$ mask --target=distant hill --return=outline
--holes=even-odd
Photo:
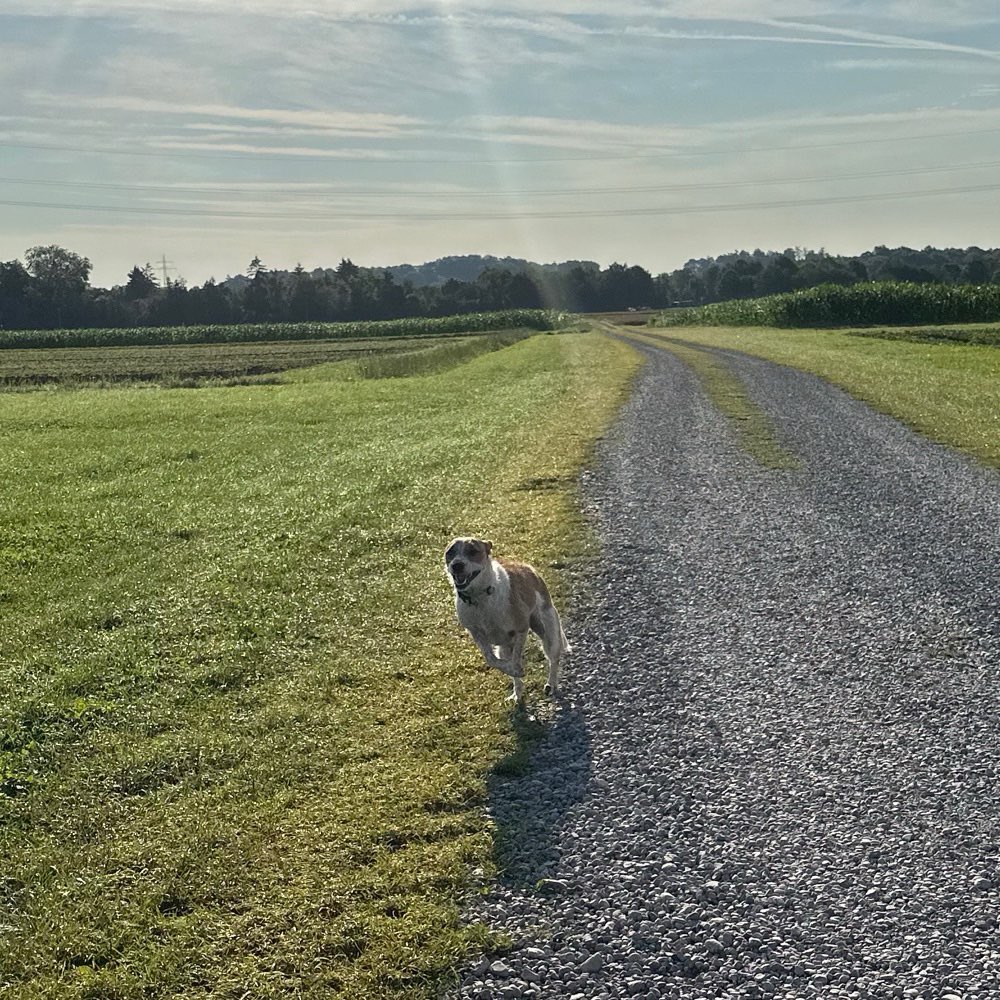
[[[449,280],[472,282],[486,269],[495,268],[513,271],[535,270],[559,272],[581,267],[586,270],[599,270],[599,264],[591,261],[569,261],[558,263],[539,264],[518,258],[475,255],[449,256],[419,265],[402,264],[379,269],[389,271],[398,282],[410,281],[416,286],[440,285]]]
[[[485,270],[494,268],[520,272],[527,270],[531,271],[554,272],[568,271],[578,267],[588,271],[600,271],[600,265],[595,262],[578,260],[540,264],[517,258],[486,255],[446,256],[420,265],[402,264],[384,267],[360,268],[366,271],[389,272],[399,284],[408,281],[417,287],[442,285],[451,280],[471,283]],[[242,290],[250,281],[243,275],[235,275],[226,278],[223,284],[235,290]],[[336,268],[315,268],[309,273],[315,278],[334,274]],[[289,271],[274,271],[279,275],[289,275]]]

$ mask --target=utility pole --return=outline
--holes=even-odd
[[[176,270],[173,262],[167,260],[164,253],[161,258],[159,266],[162,272],[163,280],[163,287],[166,288],[169,281],[168,274],[168,270]]]

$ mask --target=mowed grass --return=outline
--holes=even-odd
[[[174,387],[195,387],[214,382],[252,382],[270,374],[326,364],[337,364],[427,350],[440,344],[453,348],[496,336],[492,334],[473,337],[451,335],[444,337],[258,342],[235,342],[97,347],[67,347],[0,350],[0,390],[104,387],[132,383]]]
[[[461,925],[460,893],[494,864],[492,831],[483,810],[487,773],[520,745],[506,705],[507,679],[486,669],[456,623],[440,554],[453,534],[486,533],[503,550],[536,561],[566,601],[564,568],[587,557],[589,543],[574,501],[575,474],[620,403],[639,360],[627,346],[596,335],[541,335],[432,377],[163,391],[119,390],[7,395],[0,402],[0,448],[5,458],[5,499],[0,518],[0,992],[20,998],[280,997],[429,998],[460,957],[487,944],[487,931]],[[538,669],[528,695],[541,703]]]
[[[769,328],[737,328],[671,327],[668,335],[694,344],[738,350],[817,374],[936,441],[966,452],[986,464],[1000,468],[1000,352],[995,347],[949,343],[924,343],[857,336],[846,330],[780,330]]]

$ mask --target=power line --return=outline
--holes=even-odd
[[[956,164],[842,173],[836,175],[793,177],[776,177],[731,181],[604,187],[545,189],[479,189],[436,191],[396,191],[389,189],[333,189],[328,193],[339,197],[362,198],[372,197],[431,198],[464,198],[525,196],[538,197],[572,197],[588,195],[626,194],[709,190],[811,183],[831,183],[839,181],[957,172],[1000,167],[1000,160]],[[256,187],[183,187],[164,185],[123,184],[10,177],[0,177],[0,183],[22,185],[77,188],[106,191],[140,193],[165,193],[181,197],[189,194],[219,197],[256,195],[273,196],[301,196],[310,192]]]
[[[222,218],[285,221],[365,221],[374,219],[396,221],[465,221],[546,220],[573,218],[613,218],[627,216],[663,216],[787,208],[902,200],[999,191],[999,182],[993,184],[954,186],[918,191],[836,196],[748,203],[729,203],[694,206],[646,206],[639,208],[584,210],[570,210],[558,212],[458,213],[404,213],[354,212],[325,214],[313,212],[303,214],[226,211],[208,208],[195,210],[71,204],[8,200],[0,200],[2,206],[26,208],[199,218]]]
[[[1000,131],[1000,127],[956,132],[930,133],[906,136],[882,136],[817,143],[700,150],[662,150],[643,152],[596,154],[577,156],[512,158],[508,157],[462,158],[373,156],[362,151],[338,150],[335,158],[345,161],[373,161],[380,164],[473,166],[511,164],[527,164],[649,160],[684,157],[727,156],[766,152],[787,152],[936,139],[958,139],[973,135],[994,134]],[[6,141],[0,143],[0,148],[29,149],[102,155],[165,158],[252,159],[256,161],[287,161],[291,158],[328,157],[332,151],[317,147],[310,149],[290,148],[279,154],[248,150],[210,151],[166,148],[159,150],[143,149],[101,148],[21,143]]]

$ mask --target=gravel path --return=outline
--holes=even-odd
[[[812,376],[739,355],[725,355],[804,465],[793,472],[763,470],[737,448],[726,420],[707,402],[690,370],[665,351],[648,349],[649,361],[629,404],[584,481],[585,502],[599,529],[605,555],[592,581],[593,601],[565,625],[575,651],[567,667],[566,701],[533,753],[529,775],[493,784],[490,807],[501,831],[506,866],[502,881],[470,906],[467,915],[510,933],[515,949],[465,971],[455,998],[906,998],[1000,998],[1000,477],[912,433]]]

